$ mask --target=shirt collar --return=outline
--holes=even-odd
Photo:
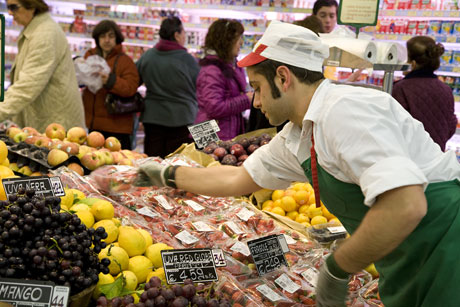
[[[321,83],[315,91],[313,95],[306,113],[303,119],[303,126],[305,126],[305,121],[316,122],[321,113],[322,109],[322,102],[327,93],[329,88],[331,84],[329,80],[325,78],[325,80],[321,82]]]
[[[49,13],[42,13],[33,17],[29,24],[23,29],[22,34],[25,38],[29,38],[29,37],[39,26],[44,20],[50,18],[49,15]]]

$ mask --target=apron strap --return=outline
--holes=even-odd
[[[312,183],[315,195],[316,208],[320,208],[321,207],[320,198],[320,194],[318,178],[317,165],[316,155],[314,143],[313,128],[313,123],[312,125],[312,130],[311,139],[312,143],[311,150],[311,161],[312,179]]]

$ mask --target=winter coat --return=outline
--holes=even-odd
[[[0,103],[0,120],[11,119],[20,126],[27,126],[35,128],[40,132],[44,132],[48,124],[55,122],[61,124],[67,129],[76,126],[84,127],[84,112],[71,54],[66,37],[60,26],[50,17],[49,13],[43,13],[35,16],[19,35],[18,42],[18,52],[10,74],[12,84],[5,93],[4,102]]]
[[[250,108],[251,102],[245,93],[247,84],[243,68],[233,66],[232,64],[223,62],[213,55],[209,55],[200,61],[201,69],[198,76],[197,83],[197,96],[199,108],[196,124],[207,120],[216,119],[220,129],[218,135],[221,140],[229,140],[240,134],[244,133],[244,121],[242,112]]]
[[[436,75],[431,71],[421,69],[412,71],[403,79],[395,83],[393,88],[392,95],[413,117],[423,123],[425,129],[436,143],[440,145],[441,148],[444,152],[446,143],[453,135],[456,132],[457,118],[454,112],[454,99],[452,89],[441,81],[437,79]]]
[[[83,100],[85,111],[86,126],[91,130],[99,130],[109,132],[118,133],[131,134],[133,130],[133,114],[119,115],[110,115],[104,105],[107,93],[113,93],[122,97],[128,97],[132,96],[136,93],[139,83],[139,75],[136,67],[132,59],[127,55],[122,52],[122,45],[117,45],[108,56],[106,60],[112,72],[116,58],[120,53],[116,68],[116,75],[111,73],[107,82],[95,95],[86,88],[83,94]],[[86,52],[85,59],[90,56],[97,54],[101,56],[101,54],[97,47]]]

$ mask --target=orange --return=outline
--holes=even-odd
[[[298,212],[301,213],[307,214],[308,210],[310,205],[306,204],[307,205],[303,205],[299,207]]]
[[[296,202],[300,205],[308,204],[310,195],[306,190],[299,190],[294,194],[294,198]]]
[[[287,213],[286,216],[292,220],[295,221],[296,219],[299,215],[300,214],[296,211],[291,211]]]
[[[278,207],[282,208],[281,201],[281,199],[276,199],[278,200],[274,201],[272,207]]]
[[[275,207],[270,211],[273,213],[280,215],[285,216],[285,211],[280,207]]]
[[[313,227],[315,225],[327,223],[327,219],[325,217],[321,216],[316,216],[312,218],[310,222]]]
[[[299,223],[309,222],[310,220],[306,214],[302,213],[301,213],[296,217],[295,221]]]
[[[321,207],[317,209],[315,204],[311,204],[309,208],[307,214],[308,212],[308,217],[311,219],[316,216],[322,216],[322,211]]]
[[[297,206],[295,199],[291,196],[284,196],[281,200],[281,208],[282,208],[287,212],[293,211],[296,210]]]
[[[1,165],[0,166],[0,177],[1,179],[8,178],[10,176],[14,176],[14,172],[8,167]]]
[[[6,145],[3,141],[0,140],[0,164],[2,164],[7,157],[8,153],[8,149]]]
[[[272,194],[272,200],[275,201],[282,198],[284,195],[284,190],[275,190]]]
[[[267,207],[273,207],[273,203],[275,203],[271,200],[266,200],[262,205],[262,209],[265,209]]]

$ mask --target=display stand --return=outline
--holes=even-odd
[[[393,85],[394,72],[397,71],[405,71],[409,70],[410,66],[410,64],[374,64],[373,67],[374,70],[379,70],[384,71],[383,86],[383,90],[391,95],[392,91]]]

